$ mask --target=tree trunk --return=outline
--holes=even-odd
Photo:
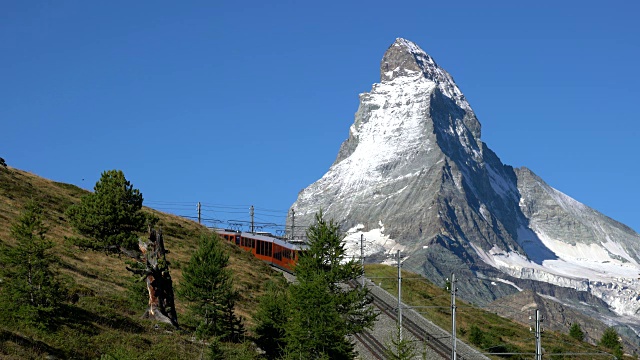
[[[174,302],[174,294],[172,280],[169,271],[169,264],[166,259],[166,251],[161,230],[149,229],[149,236],[148,241],[139,240],[139,247],[144,259],[145,269],[136,269],[126,268],[131,272],[145,276],[141,279],[146,281],[149,297],[148,307],[143,317],[153,319],[173,325],[177,328],[179,327]]]

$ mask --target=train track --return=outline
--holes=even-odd
[[[451,356],[451,344],[443,341],[441,336],[430,333],[429,330],[418,324],[408,316],[403,316],[403,328],[410,333],[417,340],[429,347],[434,352],[445,359],[449,359]],[[386,300],[377,295],[372,291],[370,293],[373,299],[373,305],[388,317],[397,322],[398,318],[397,309],[397,303],[391,304]],[[469,360],[458,352],[457,351],[456,359],[465,360]],[[364,342],[358,339],[370,352],[374,353]],[[350,286],[359,286],[354,281]],[[384,354],[384,345],[382,351]],[[376,357],[377,359],[381,359],[380,357]]]
[[[425,344],[438,354],[444,358],[449,358],[451,355],[451,347],[441,341],[440,339],[429,334],[417,324],[408,317],[403,317],[403,328],[409,331],[416,339]],[[395,307],[392,307],[383,300],[372,293],[373,299],[374,297],[373,305],[392,319],[396,321],[398,320],[398,315]],[[464,357],[458,355],[457,358],[464,360]]]
[[[361,333],[354,334],[354,338],[361,344],[373,355],[375,359],[381,360],[385,360],[385,354],[386,348],[375,336],[366,330]]]
[[[438,333],[443,331],[441,330],[437,331],[430,329],[428,325],[422,326],[413,321],[408,314],[403,316],[403,328],[410,332],[415,339],[423,343],[436,354],[444,359],[450,359],[451,355],[451,343],[443,341],[443,339],[450,339],[450,335],[446,333]],[[381,360],[385,359],[386,346],[373,334],[366,330],[361,333],[352,335],[375,359]],[[373,299],[373,305],[392,320],[397,322],[398,318],[397,311],[397,299],[391,303],[378,295],[373,291],[369,292]],[[478,358],[489,359],[479,353],[475,356],[472,352],[469,356],[462,355],[459,342],[456,358],[460,360],[470,360]],[[290,271],[279,269],[281,271],[288,274],[292,277],[288,281],[294,281],[295,275]],[[352,281],[347,284],[352,287],[357,287],[361,285],[355,281]],[[389,297],[393,297],[382,289],[378,288]],[[368,284],[373,286],[373,283]]]

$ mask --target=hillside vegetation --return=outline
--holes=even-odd
[[[501,357],[490,354],[490,358],[527,359],[532,359],[535,353],[535,340],[534,333],[530,331],[530,327],[535,329],[535,320],[531,320],[527,323],[519,323],[499,316],[494,312],[479,308],[457,299],[456,321],[457,335],[458,339],[474,346],[484,353],[513,353],[513,355],[505,355]],[[402,270],[402,299],[405,304],[412,306],[425,317],[447,331],[451,331],[451,297],[450,292],[433,284],[420,275]],[[597,347],[571,337],[567,334],[544,330],[542,338],[543,354],[589,353],[589,355],[551,355],[543,357],[553,359],[604,359],[612,357],[606,353],[611,351],[601,346]],[[397,274],[397,267],[382,265],[366,265],[365,270],[366,276],[392,294],[397,295],[398,291]],[[524,312],[520,309],[509,308],[510,312]],[[541,327],[545,329],[548,325],[543,322]],[[533,315],[532,311],[528,312]]]
[[[8,247],[16,245],[10,233],[11,227],[30,201],[34,201],[43,207],[45,225],[49,228],[46,237],[54,243],[53,253],[61,260],[56,267],[67,289],[61,313],[55,320],[56,328],[45,330],[14,322],[0,322],[0,358],[5,359],[185,359],[198,358],[207,351],[202,343],[194,339],[195,321],[187,315],[188,302],[178,296],[176,303],[181,329],[177,330],[170,326],[140,318],[147,306],[146,289],[125,267],[129,259],[125,255],[82,249],[66,239],[75,235],[64,212],[73,204],[77,204],[87,191],[72,185],[46,180],[30,173],[9,167],[0,167],[0,242]],[[525,353],[521,355],[503,356],[512,359],[530,359],[535,348],[534,338],[529,328],[532,324],[514,322],[458,300],[457,335],[461,340],[473,344],[483,352]],[[230,243],[223,242],[222,246],[229,255],[234,287],[240,295],[234,311],[243,319],[247,330],[252,328],[259,298],[266,292],[267,284],[272,282],[283,287],[283,277],[266,264]],[[159,218],[158,225],[163,231],[173,281],[179,288],[183,270],[198,245],[198,238],[209,230],[191,221],[144,207]],[[403,271],[403,299],[405,303],[414,306],[429,319],[444,329],[451,329],[450,293],[415,274]],[[574,352],[598,354],[572,357],[552,356],[546,358],[592,359],[601,357],[607,350],[556,332],[544,331],[542,341],[546,354]],[[367,265],[366,275],[392,294],[397,294],[397,268],[381,265]],[[227,353],[249,358],[255,357],[255,349],[241,343]]]
[[[0,167],[0,241],[7,246],[15,245],[10,233],[11,226],[20,215],[29,201],[34,201],[44,208],[44,224],[48,227],[46,238],[54,242],[53,253],[60,258],[57,269],[67,288],[67,297],[64,301],[62,314],[55,320],[57,326],[52,330],[41,330],[17,323],[0,323],[0,358],[7,359],[49,358],[110,359],[198,358],[204,347],[193,338],[194,327],[185,310],[187,303],[178,297],[176,303],[181,330],[140,319],[147,306],[146,291],[143,284],[125,268],[128,258],[123,255],[81,249],[64,239],[75,235],[64,213],[70,205],[79,203],[81,196],[89,192],[76,186],[47,180],[27,172],[9,167]],[[236,313],[243,318],[247,329],[253,325],[252,315],[268,281],[282,282],[282,276],[267,265],[231,244],[224,242],[223,246],[229,256],[234,285],[240,296],[236,304]],[[157,225],[163,232],[173,281],[179,288],[182,277],[181,271],[197,247],[197,238],[208,231],[205,227],[179,217],[144,208],[145,212],[152,212],[160,219]]]

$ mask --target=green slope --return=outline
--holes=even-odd
[[[34,200],[44,207],[45,223],[49,228],[47,238],[55,242],[53,252],[62,259],[58,270],[69,286],[70,295],[55,331],[43,331],[30,328],[17,323],[0,324],[0,359],[48,358],[107,359],[155,359],[198,358],[202,350],[201,346],[193,341],[193,328],[189,326],[190,320],[185,314],[185,302],[178,298],[176,302],[179,320],[184,325],[182,330],[177,331],[140,318],[146,308],[146,301],[142,286],[125,268],[126,257],[88,250],[81,250],[65,241],[65,236],[75,235],[63,213],[70,204],[77,203],[86,191],[75,186],[51,181],[11,167],[0,167],[0,240],[10,246],[14,244],[8,230],[29,200]],[[233,272],[235,285],[241,295],[236,307],[236,313],[243,317],[248,329],[252,324],[251,316],[268,280],[282,281],[282,276],[267,265],[231,244],[224,243],[230,257],[230,267]],[[178,287],[181,279],[181,269],[196,248],[196,240],[201,233],[208,231],[205,227],[179,217],[144,208],[158,215],[164,235],[174,281]]]

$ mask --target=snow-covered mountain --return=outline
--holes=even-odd
[[[526,168],[516,169],[502,163],[481,139],[481,126],[471,107],[451,76],[417,45],[405,39],[397,39],[383,55],[380,72],[381,80],[367,93],[360,94],[360,104],[347,140],[342,144],[335,162],[324,176],[301,192],[292,207],[296,214],[296,225],[310,224],[316,211],[322,209],[327,217],[335,219],[348,234],[346,242],[358,257],[360,235],[365,234],[368,261],[383,261],[398,248],[405,254],[404,266],[441,283],[454,271],[459,281],[461,297],[482,304],[527,288],[546,295],[584,303],[584,307],[607,307],[617,314],[608,317],[609,322],[640,324],[640,236],[630,228],[609,218],[554,189]]]

